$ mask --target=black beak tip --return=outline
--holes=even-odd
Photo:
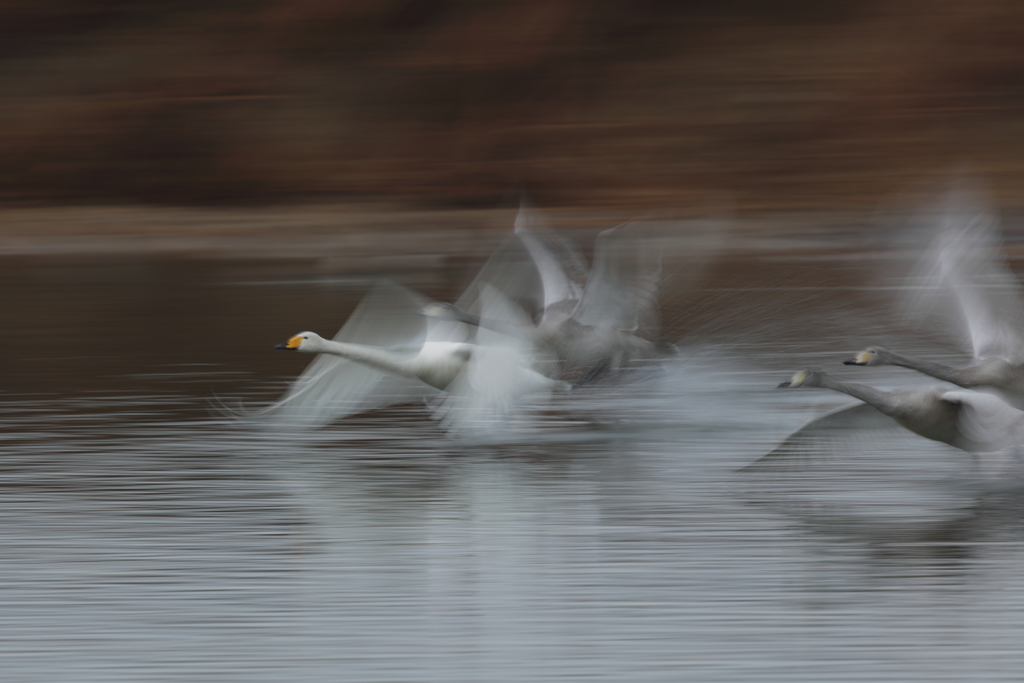
[[[283,343],[275,346],[274,348],[280,350],[289,350],[287,343]]]
[[[843,361],[844,366],[845,365],[861,365],[854,359],[848,359]]]
[[[782,382],[777,385],[777,388],[785,388],[790,386],[791,382],[790,380],[787,380]]]

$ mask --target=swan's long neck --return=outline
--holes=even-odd
[[[964,387],[966,379],[963,375],[963,369],[939,363],[906,356],[890,351],[888,360],[889,364],[911,369],[941,380]]]
[[[317,353],[326,353],[339,356],[382,371],[404,377],[419,379],[413,371],[407,357],[388,350],[370,346],[324,340],[317,349]]]
[[[822,373],[820,383],[822,387],[845,393],[866,403],[886,414],[891,414],[895,407],[893,398],[889,392],[865,385],[857,383],[842,381]]]

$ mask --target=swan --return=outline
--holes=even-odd
[[[924,285],[924,300],[919,293],[910,303],[914,311],[938,312],[944,316],[944,331],[963,332],[973,353],[973,360],[964,366],[952,366],[905,355],[877,346],[870,346],[843,362],[848,365],[861,366],[894,365],[909,368],[964,388],[993,387],[1018,407],[1024,407],[1024,302],[1020,284],[998,255],[999,234],[997,217],[975,194],[961,190],[951,193],[944,204],[942,216],[936,222],[940,231],[920,261],[919,267]]]
[[[531,359],[524,345],[497,333],[477,332],[472,343],[462,325],[436,323],[415,315],[428,301],[410,290],[393,283],[379,283],[363,301],[332,341],[310,331],[298,333],[274,348],[318,355],[280,400],[261,413],[283,422],[316,427],[364,410],[442,394],[438,413],[447,428],[459,429],[474,422],[507,414],[524,395],[570,391],[570,384],[548,378],[530,367]],[[515,316],[501,294],[487,286],[480,295],[481,309],[502,317]]]
[[[893,422],[925,438],[950,445],[972,454],[980,466],[984,464],[977,455],[1011,449],[1015,456],[1020,445],[1024,443],[1024,412],[1012,407],[995,395],[936,386],[916,386],[887,391],[861,384],[839,380],[818,369],[800,370],[780,384],[779,388],[812,387],[826,388],[847,394],[863,402],[839,408],[809,422],[788,437],[775,449],[745,469],[755,469],[794,453],[802,440],[826,428],[874,426]]]
[[[522,324],[471,313],[451,303],[434,302],[424,307],[422,314],[440,320],[457,321],[527,340],[537,349],[572,367],[590,368],[583,384],[608,370],[615,370],[632,360],[657,357],[675,352],[675,346],[652,342],[637,334],[642,325],[647,326],[656,317],[657,285],[661,270],[660,257],[625,225],[603,231],[596,239],[594,265],[584,288],[577,275],[582,264],[573,251],[544,230],[530,225],[526,207],[521,207],[514,229],[514,239],[525,251],[539,285],[533,305],[539,311],[533,323]],[[520,281],[524,270],[521,266],[518,270]]]

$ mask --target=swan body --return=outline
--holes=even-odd
[[[541,240],[521,221],[517,221],[515,232],[530,254],[540,272],[544,288],[545,305],[532,332],[533,341],[540,348],[573,365],[616,369],[630,360],[656,357],[660,354],[658,345],[636,334],[644,317],[650,317],[656,305],[658,280],[661,272],[660,256],[647,249],[624,225],[604,231],[596,238],[594,264],[584,289],[575,296],[579,290],[563,283],[569,279],[567,275],[558,273]]]
[[[790,453],[792,444],[803,434],[821,428],[823,422],[839,423],[866,419],[867,406],[906,429],[928,439],[950,445],[972,454],[987,453],[1012,449],[1015,454],[1024,440],[1024,413],[1012,407],[997,396],[970,391],[962,391],[940,386],[916,386],[887,391],[861,384],[838,380],[818,369],[799,371],[779,386],[784,388],[801,386],[827,388],[847,394],[864,402],[838,409],[801,427],[780,446],[753,464],[751,470]]]

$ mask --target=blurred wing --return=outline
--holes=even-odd
[[[536,272],[532,258],[517,235],[511,235],[504,239],[455,303],[459,307],[468,312],[479,315],[481,303],[480,298],[483,288],[488,286],[496,289],[518,305],[533,314],[538,314],[544,309],[544,293],[542,284]]]
[[[948,287],[955,296],[963,314],[976,358],[1006,358],[1018,362],[1024,361],[1023,335],[1024,325],[1024,304],[1021,300],[1020,283],[1005,265],[998,253],[998,227],[993,217],[978,216],[959,230],[954,228],[944,235],[938,257],[940,271]]]
[[[1024,417],[1024,413],[1013,408],[996,396],[985,393],[955,390],[944,393],[941,400],[961,406],[957,416],[957,427],[961,434],[978,445],[978,452],[995,451],[1014,446],[1020,442],[1022,421]]]
[[[542,227],[538,215],[524,203],[516,219],[515,233],[501,243],[456,303],[463,310],[480,315],[480,294],[486,285],[495,288],[516,305],[524,309],[529,317],[536,318],[551,304],[566,299],[573,301],[579,298],[586,276],[586,266],[576,250],[552,232]]]
[[[515,233],[529,254],[542,287],[543,295],[543,309],[562,301],[574,301],[580,298],[583,291],[582,283],[586,278],[586,268],[585,263],[577,250],[559,236],[537,224],[536,216],[525,206],[521,206],[515,225]]]
[[[657,305],[658,283],[661,271],[660,253],[626,225],[599,233],[596,241],[594,266],[586,288],[573,313],[575,319],[585,325],[612,327],[626,331],[636,331],[642,320],[654,317],[649,314]]]
[[[477,327],[458,321],[451,321],[428,317],[426,321],[426,332],[424,341],[433,342],[472,343],[477,333]]]
[[[317,427],[353,414],[436,394],[435,390],[419,382],[393,376],[337,356],[322,354],[317,356],[295,381],[281,399],[260,413],[275,424],[283,423],[307,427]],[[379,346],[412,355],[422,346],[426,332],[426,318],[415,314],[428,302],[425,298],[395,283],[380,282],[366,295],[334,338],[335,341]]]
[[[448,388],[448,393],[441,410],[445,426],[453,433],[499,428],[526,395],[551,392],[551,380],[532,370],[532,345],[520,337],[504,334],[480,326],[477,332],[477,343],[472,356],[465,369]],[[529,326],[525,314],[493,287],[485,287],[481,292],[481,316],[513,326]]]
[[[1016,363],[1024,363],[1024,303],[1019,282],[1006,266],[999,254],[1001,239],[997,215],[979,193],[962,187],[951,192],[942,206],[940,215],[932,217],[933,229],[939,231],[920,263],[917,273],[921,287],[910,302],[914,312],[938,313],[947,327],[969,343],[976,358],[1004,358]]]
[[[837,408],[809,421],[789,435],[774,449],[740,471],[756,471],[783,464],[794,465],[805,464],[839,448],[844,438],[867,438],[871,436],[884,436],[884,431],[899,431],[899,425],[892,419],[866,403],[859,402]]]

